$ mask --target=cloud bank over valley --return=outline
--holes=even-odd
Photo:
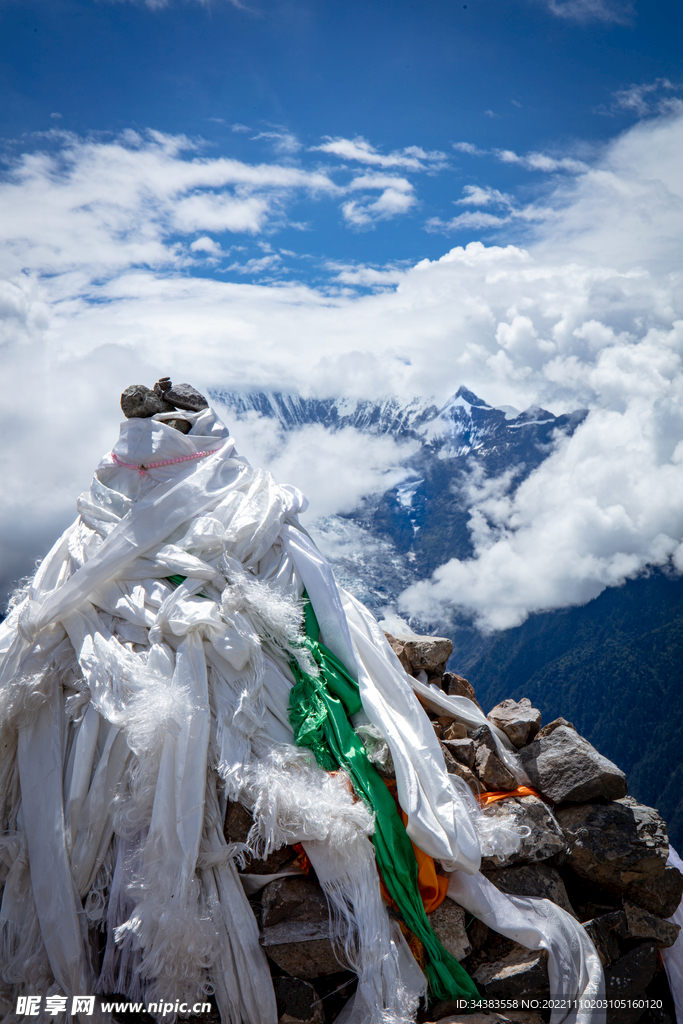
[[[271,390],[354,399],[420,396],[441,405],[462,383],[493,405],[543,406],[557,413],[585,408],[590,412],[571,437],[559,437],[545,459],[518,487],[507,478],[469,481],[473,558],[449,562],[401,595],[401,612],[437,622],[458,611],[474,616],[483,629],[508,628],[536,611],[582,603],[654,565],[683,572],[683,252],[683,106],[667,89],[665,103],[599,149],[522,155],[481,151],[465,142],[433,152],[414,144],[389,151],[365,139],[324,138],[313,146],[290,142],[259,163],[213,155],[196,140],[150,132],[84,139],[56,131],[9,156],[0,183],[0,344],[3,358],[1,548],[5,587],[25,572],[74,515],[75,498],[116,436],[121,389],[166,373],[204,389]],[[363,497],[399,483],[406,445],[348,428],[335,433],[316,425],[287,435],[252,415],[233,426],[238,448],[309,494],[309,518],[352,511]],[[312,224],[333,216],[349,233],[379,231],[398,218],[411,218],[417,237],[443,238],[443,256],[369,264],[311,253]],[[427,177],[448,174],[453,159],[477,167],[478,184],[458,184],[438,218],[422,207]],[[501,187],[495,169],[514,158],[534,178],[518,190]],[[573,4],[578,8],[617,12],[617,5]],[[559,17],[569,17],[569,2],[555,5]]]

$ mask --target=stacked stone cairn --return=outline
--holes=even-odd
[[[668,865],[667,827],[657,811],[628,796],[626,775],[585,739],[562,717],[542,727],[541,714],[527,699],[505,700],[489,711],[487,718],[509,736],[534,789],[543,796],[513,796],[490,803],[483,811],[524,827],[520,850],[505,860],[485,859],[481,871],[505,894],[547,898],[581,921],[595,945],[604,967],[607,999],[662,1000],[662,1008],[607,1010],[607,1024],[675,1024],[674,1006],[658,951],[674,944],[680,927],[667,921],[679,905],[683,891],[683,874]],[[281,1024],[330,1024],[355,990],[355,976],[343,966],[329,939],[327,901],[312,872],[271,880],[251,899],[261,930],[261,942],[270,960]],[[429,917],[437,936],[472,976],[485,999],[541,1000],[550,998],[546,951],[531,951],[494,932],[447,898]],[[486,725],[473,729],[422,701],[440,741],[448,771],[464,780],[476,794],[517,789],[518,784],[497,755],[491,732]],[[453,649],[449,639],[411,635],[386,636],[408,674],[440,687],[448,694],[468,697],[479,706],[471,684],[445,668]],[[433,1003],[420,1012],[419,1020],[455,1024],[541,1024],[550,1014],[526,1010],[484,1011],[465,1014],[452,1003]],[[242,869],[250,874],[273,875],[300,866],[297,850],[285,846],[262,861],[252,860]],[[247,809],[234,802],[227,809],[225,835],[230,842],[244,842],[253,822]],[[393,769],[384,767],[381,773],[391,778]]]

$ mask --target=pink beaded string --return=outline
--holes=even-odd
[[[135,470],[137,471],[139,475],[144,475],[148,470],[196,459],[202,458],[214,453],[219,449],[214,449],[210,451],[202,451],[172,459],[137,465],[125,463],[112,451],[111,455],[114,460],[119,466]]]

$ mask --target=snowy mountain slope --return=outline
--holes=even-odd
[[[212,391],[211,398],[227,408],[229,417],[239,419],[255,412],[276,421],[285,434],[318,423],[333,431],[349,426],[373,436],[389,435],[399,440],[411,439],[420,443],[417,451],[403,458],[404,480],[387,491],[366,496],[350,514],[322,519],[309,526],[343,584],[373,608],[387,607],[412,582],[430,575],[435,568],[452,557],[464,558],[473,553],[468,525],[471,481],[509,474],[509,488],[514,489],[549,453],[558,432],[572,432],[585,415],[585,411],[559,417],[536,407],[521,413],[510,407],[496,409],[462,386],[442,408],[416,398],[406,404],[391,396],[374,402],[343,399],[315,399],[277,393],[242,394],[225,391]]]

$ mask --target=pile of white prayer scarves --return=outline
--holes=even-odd
[[[347,1024],[411,1020],[425,991],[424,978],[381,901],[371,841],[373,818],[339,775],[326,775],[308,753],[294,748],[288,713],[292,657],[306,660],[296,644],[304,588],[311,601],[325,642],[359,682],[363,708],[352,724],[373,727],[389,747],[409,837],[451,873],[448,895],[487,925],[530,948],[548,949],[552,996],[564,1002],[550,1021],[601,1022],[604,985],[599,959],[582,926],[550,901],[505,896],[479,873],[481,854],[508,853],[518,840],[480,813],[466,786],[447,774],[435,732],[414,694],[471,726],[489,722],[473,703],[407,678],[371,613],[337,586],[330,567],[297,521],[306,499],[239,457],[224,426],[209,409],[187,415],[194,425],[186,436],[164,423],[171,414],[125,421],[113,453],[128,466],[195,457],[137,473],[106,455],[77,505],[78,518],[56,543],[0,628],[0,798],[2,802],[0,948],[4,998],[9,1009],[20,994],[118,992],[132,999],[194,1003],[213,992],[223,1021],[275,1024],[278,1012],[258,928],[236,866],[243,851],[222,836],[226,800],[239,800],[255,814],[249,846],[263,855],[283,844],[302,842],[331,904],[333,934],[344,959],[359,973],[359,991],[344,1012]],[[493,727],[500,754],[521,780],[508,739]],[[98,961],[98,934],[106,926],[106,951]]]

